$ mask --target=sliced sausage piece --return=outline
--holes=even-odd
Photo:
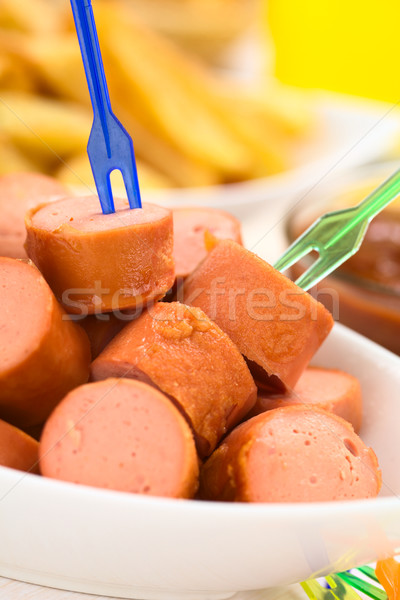
[[[257,382],[281,389],[292,388],[333,326],[333,320],[326,308],[263,260],[233,241],[220,241],[201,264],[184,283],[183,301],[187,304],[199,307],[227,333],[245,357]]]
[[[102,215],[98,198],[93,197],[66,198],[51,204],[44,205],[29,212],[26,218],[27,235],[26,248],[29,256],[42,272],[56,296],[68,312],[83,315],[142,306],[149,302],[159,299],[169,290],[174,281],[173,242],[173,229],[172,214],[169,209],[146,203],[142,209],[129,209],[128,200],[115,200],[116,213]]]
[[[92,364],[91,377],[95,380],[118,376],[141,379],[156,386],[174,401],[186,417],[194,431],[199,455],[208,455],[215,447],[221,437],[244,417],[256,401],[256,387],[243,358],[228,336],[200,310],[177,303],[158,303],[133,322],[128,324],[110,343]]]
[[[19,429],[0,419],[0,465],[11,468],[32,473],[39,474],[38,459],[38,453],[39,445],[37,441]]]
[[[69,194],[67,188],[53,178],[36,173],[15,173],[2,175],[0,179],[0,212],[1,216],[0,235],[0,256],[16,258],[27,258],[24,244],[26,236],[25,215],[27,211],[44,202],[48,202]]]
[[[177,409],[162,393],[143,383],[125,379],[109,379],[101,382],[87,384],[76,389],[66,396],[53,412],[46,424],[40,442],[40,468],[43,475],[53,478],[91,486],[141,494],[179,498],[191,498],[195,494],[198,483],[198,461],[192,434],[188,425]]]
[[[202,470],[200,496],[207,499],[252,502],[303,502],[345,500],[375,497],[381,488],[381,475],[375,453],[364,444],[347,421],[338,416],[315,407],[311,409],[297,405],[272,410],[256,416],[237,427],[205,463]]]
[[[0,418],[24,429],[43,423],[54,407],[69,390],[87,381],[89,372],[90,356],[90,349],[87,337],[83,330],[68,318],[59,305],[42,275],[32,263],[9,258],[0,258]]]
[[[295,404],[303,404],[307,406],[316,406],[340,416],[351,423],[356,432],[360,431],[362,419],[362,395],[360,382],[356,377],[337,369],[330,369],[319,367],[308,367],[303,373],[293,389],[283,395],[276,394],[268,395],[264,390],[259,390],[257,401],[247,417],[251,417],[266,411]]]
[[[104,349],[108,344],[123,328],[126,324],[134,318],[120,311],[117,313],[109,313],[88,315],[83,319],[78,321],[88,336],[91,348],[92,361],[104,350]]]
[[[178,280],[185,278],[192,272],[207,255],[207,240],[210,235],[218,239],[231,239],[242,245],[241,224],[235,217],[224,211],[210,208],[192,207],[184,207],[182,208],[173,208],[175,273]]]

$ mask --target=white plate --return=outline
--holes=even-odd
[[[170,205],[177,206],[190,204],[223,208],[230,211],[240,218],[246,217],[249,210],[261,205],[278,203],[287,205],[300,193],[308,188],[313,188],[326,177],[334,175],[345,169],[382,157],[391,147],[400,132],[400,122],[399,111],[392,105],[380,102],[322,92],[315,95],[315,102],[317,126],[312,137],[299,146],[294,166],[291,170],[264,178],[238,183],[211,187],[145,191],[143,195],[145,200],[155,202],[166,202]]]
[[[400,549],[400,437],[398,433],[400,418],[400,359],[362,337],[336,324],[333,331],[315,358],[317,364],[345,369],[361,379],[366,413],[361,436],[377,453],[383,473],[382,496],[371,500],[304,504],[233,504],[151,498],[89,488],[22,474],[4,467],[0,469],[0,575],[33,583],[89,593],[139,599],[190,599],[225,598],[238,591],[285,585],[329,572],[342,570],[389,555]]]

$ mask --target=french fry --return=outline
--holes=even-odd
[[[249,153],[253,158],[251,177],[261,177],[280,172],[292,166],[296,140],[304,137],[306,127],[310,130],[310,106],[303,103],[293,104],[289,113],[288,105],[280,107],[275,100],[277,94],[273,85],[258,88],[248,87],[234,83],[225,83],[215,90],[221,105],[215,109],[219,110],[220,118],[246,143]],[[222,109],[229,103],[229,111]]]
[[[4,27],[30,33],[39,33],[43,34],[59,32],[64,30],[69,20],[68,16],[69,12],[66,3],[54,0],[30,0],[26,1],[20,0],[1,0],[0,9],[0,27]]]
[[[254,23],[259,3],[258,0],[191,0],[184,2],[180,0],[125,0],[144,24],[159,33],[168,37],[190,52],[218,64],[220,56],[226,50],[226,46],[235,40]]]
[[[248,149],[248,153],[252,160],[251,170],[248,177],[256,178],[277,173],[288,167],[290,163],[290,148],[288,138],[277,128],[266,125],[265,120],[242,90],[230,87],[230,94],[223,86],[218,96],[220,105],[215,108],[219,113],[221,120],[241,139]],[[229,111],[222,109],[229,102]]]
[[[159,32],[173,36],[189,38],[213,40],[215,38],[225,41],[233,39],[253,22],[257,9],[257,2],[250,0],[192,0],[184,2],[180,0],[146,0],[124,0],[125,4],[129,5],[142,22]]]
[[[46,36],[36,35],[25,36],[25,44],[19,44],[16,49],[15,43],[12,50],[13,54],[28,65],[39,81],[39,85],[46,88],[51,94],[57,97],[78,102],[90,107],[90,98],[85,79],[85,75],[76,34],[68,32],[61,35],[50,35]]]
[[[312,128],[314,123],[314,105],[312,93],[281,84],[271,78],[264,81],[258,86],[254,86],[249,95],[254,111],[258,114],[265,124],[266,127],[273,127],[281,133],[286,136],[289,142],[294,138],[303,137],[307,135]]]
[[[5,60],[2,66],[0,64],[0,89],[28,93],[34,93],[36,89],[35,82],[30,79],[26,68],[22,65],[15,64],[15,62]]]
[[[24,34],[17,32],[0,29],[0,90],[12,90],[28,92],[34,92],[37,88],[37,80],[24,56],[14,52],[15,49],[23,47],[26,38]]]
[[[92,119],[89,111],[75,104],[47,99],[39,96],[14,92],[3,92],[0,98],[0,135],[13,143],[22,152],[28,156],[34,156],[37,163],[43,166],[58,164],[60,160],[73,154],[83,153],[86,147]]]
[[[211,165],[207,165],[194,160],[182,153],[178,149],[154,131],[151,124],[145,125],[134,117],[132,113],[118,106],[115,113],[122,121],[132,136],[134,144],[136,156],[152,166],[176,186],[181,187],[211,186],[221,183],[220,172]]]

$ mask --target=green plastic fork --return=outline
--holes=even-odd
[[[296,280],[296,284],[304,290],[310,289],[354,254],[358,251],[371,220],[400,194],[400,168],[360,203],[352,208],[327,213],[318,219],[292,244],[274,266],[277,270],[284,271],[293,265],[313,250],[319,251],[319,258]]]
[[[354,573],[346,572],[338,573],[335,575],[326,576],[325,579],[330,588],[326,588],[316,580],[309,580],[301,583],[302,588],[310,600],[361,600],[361,597],[356,593],[359,591],[372,600],[388,600],[388,596],[380,585],[373,568],[368,566],[364,566],[352,571]],[[364,576],[360,578],[359,573]]]

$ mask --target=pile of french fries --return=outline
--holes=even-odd
[[[223,77],[165,38],[140,23],[131,0],[96,0],[93,4],[113,109],[133,138],[141,187],[148,188],[208,186],[262,177],[291,168],[293,148],[310,133],[313,124],[312,111],[301,93],[266,80],[250,87]],[[65,0],[0,1],[0,173],[33,170],[50,174],[73,186],[94,186],[86,149],[92,118],[90,101],[69,2]]]

